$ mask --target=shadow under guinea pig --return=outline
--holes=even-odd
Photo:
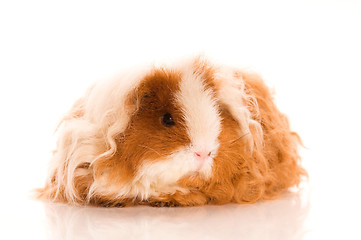
[[[280,200],[269,201],[248,205],[231,204],[219,206],[185,207],[181,208],[154,208],[146,206],[123,208],[111,208],[77,207],[60,204],[44,203],[47,219],[49,239],[135,239],[302,239],[305,232],[304,222],[309,210],[309,199],[304,200],[301,193],[287,193]]]

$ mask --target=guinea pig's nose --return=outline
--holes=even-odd
[[[211,152],[207,151],[197,151],[199,152],[194,152],[195,158],[198,160],[203,161],[208,158],[211,154]]]

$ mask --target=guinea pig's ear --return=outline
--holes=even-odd
[[[124,106],[125,110],[130,116],[134,114],[139,108],[141,101],[141,99],[138,86],[137,87],[133,89],[128,93],[124,102]]]
[[[124,109],[126,112],[126,114],[130,116],[130,117],[136,113],[139,109],[142,103],[142,102],[146,101],[146,99],[150,97],[151,93],[148,92],[142,85],[142,83],[141,83],[131,90],[129,92],[126,96],[124,103]]]
[[[254,148],[262,147],[263,137],[262,128],[259,119],[259,114],[257,100],[247,88],[241,72],[235,69],[226,67],[217,67],[213,72],[213,80],[215,84],[216,91],[216,95],[222,106],[226,108],[231,114],[234,119],[238,122],[239,126],[238,133],[239,137],[244,139],[248,144],[249,148],[252,152]]]

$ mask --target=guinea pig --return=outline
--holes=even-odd
[[[114,207],[140,205],[163,206],[195,206],[208,204],[251,203],[261,200],[274,199],[291,187],[299,184],[303,176],[308,175],[300,164],[298,149],[301,140],[296,133],[291,131],[287,117],[278,110],[269,89],[258,75],[214,64],[202,57],[198,57],[175,64],[141,69],[111,80],[98,82],[88,89],[85,95],[76,102],[60,124],[57,147],[53,154],[49,177],[44,188],[37,190],[38,198],[74,204]]]

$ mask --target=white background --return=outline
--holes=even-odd
[[[230,239],[361,239],[360,147],[361,125],[360,109],[361,53],[361,1],[342,0],[270,1],[184,1],[83,1],[0,1],[0,8],[0,142],[1,149],[0,158],[0,239]],[[279,200],[247,205],[210,206],[197,208],[175,208],[167,209],[145,208],[111,209],[83,208],[46,204],[28,198],[30,189],[43,186],[54,143],[53,131],[61,117],[92,82],[109,77],[128,66],[198,54],[203,53],[218,62],[255,70],[263,76],[269,86],[275,89],[277,105],[289,116],[293,130],[299,132],[306,147],[302,151],[303,163],[310,175],[309,181],[303,183],[300,192],[286,194]]]

